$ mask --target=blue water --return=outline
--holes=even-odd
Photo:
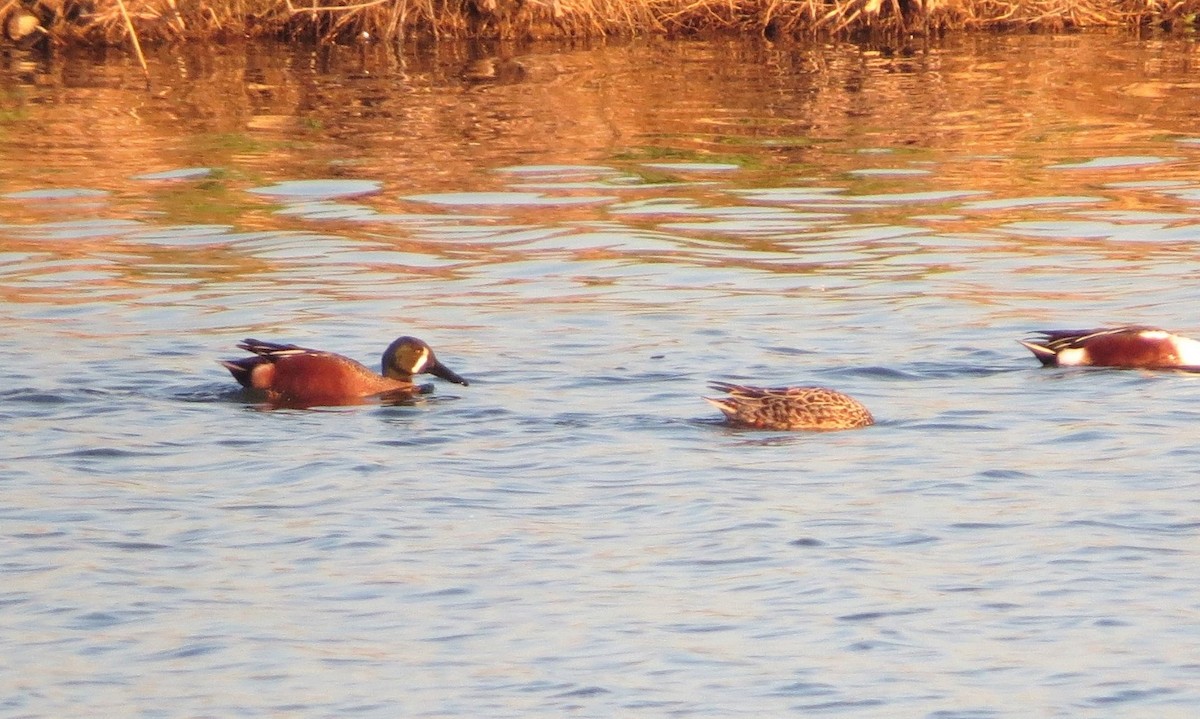
[[[1200,601],[1194,588],[1200,536],[1196,374],[1044,369],[1015,341],[1034,329],[1142,321],[1199,336],[1200,148],[1185,41],[1075,36],[960,41],[902,57],[844,45],[807,49],[705,42],[529,52],[520,83],[481,85],[459,79],[452,57],[398,67],[349,54],[313,67],[291,56],[214,54],[176,86],[169,56],[153,66],[160,93],[148,100],[123,64],[66,66],[90,82],[56,84],[61,66],[8,75],[0,180],[0,427],[0,574],[0,715],[15,717],[232,717],[837,716],[870,717],[1193,716],[1200,702]],[[243,395],[215,359],[237,357],[245,336],[335,349],[371,364],[397,334],[422,336],[471,386],[443,384],[418,404],[270,411]],[[830,385],[867,403],[879,424],[860,431],[812,434],[731,430],[701,398],[711,380]],[[53,144],[35,138],[75,123],[93,130]],[[77,104],[96,95],[135,114]]]

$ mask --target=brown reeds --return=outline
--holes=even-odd
[[[510,38],[586,37],[644,35],[764,34],[768,37],[939,32],[961,29],[1064,29],[1115,26],[1195,27],[1200,16],[1200,0],[191,0],[8,0],[0,9],[7,26],[28,28],[31,16],[36,19],[39,36],[54,42],[84,41],[108,44],[128,44],[141,57],[139,41],[160,42],[187,39],[219,40],[240,37],[304,38],[318,41],[401,40],[410,37]]]

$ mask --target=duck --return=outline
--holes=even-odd
[[[874,424],[874,417],[861,402],[841,392],[816,386],[761,387],[715,381],[708,383],[711,389],[726,393],[725,397],[718,398],[702,397],[725,415],[728,424],[733,426],[771,430],[799,430],[818,431],[841,430],[866,427]]]
[[[1187,368],[1200,370],[1200,342],[1156,327],[1135,325],[1079,330],[1045,330],[1034,332],[1034,336],[1019,342],[1033,353],[1043,366],[1061,367],[1072,366],[1092,366],[1122,368],[1165,369]]]
[[[373,396],[404,398],[432,391],[432,386],[414,385],[413,376],[427,372],[446,381],[466,386],[468,381],[441,363],[427,343],[415,337],[401,336],[391,343],[382,355],[382,375],[355,360],[337,353],[247,338],[236,346],[251,353],[251,357],[219,361],[242,387],[264,393],[269,401],[275,404],[304,407],[358,404]]]

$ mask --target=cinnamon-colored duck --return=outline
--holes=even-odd
[[[1045,366],[1091,366],[1152,369],[1200,369],[1200,342],[1158,328],[1143,326],[1121,326],[1082,330],[1049,330],[1036,332],[1034,337],[1020,342]]]
[[[413,382],[414,375],[428,373],[454,383],[468,385],[467,381],[438,361],[429,345],[416,337],[403,336],[391,343],[382,355],[382,374],[378,374],[356,361],[341,354],[248,338],[236,346],[252,353],[252,357],[219,361],[244,388],[263,392],[269,402],[291,406],[320,406],[357,404],[370,397],[381,396],[387,398],[413,396],[430,390]]]

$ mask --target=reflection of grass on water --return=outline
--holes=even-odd
[[[9,3],[5,20],[12,41],[32,41],[47,37],[59,41],[128,44],[132,33],[143,40],[216,39],[255,36],[303,40],[353,40],[398,41],[408,38],[438,37],[522,39],[600,37],[619,35],[693,35],[731,33],[770,38],[820,35],[923,34],[965,29],[1052,30],[1121,26],[1196,27],[1200,0],[1161,3],[1102,0],[945,0],[941,2],[886,2],[882,0],[620,0],[449,0],[437,4],[404,0],[319,0],[310,3],[293,0],[95,0],[61,0],[26,5]]]
[[[653,146],[644,146],[628,149],[614,154],[613,159],[623,161],[660,161],[664,160],[693,162],[706,161],[712,161],[710,156],[695,150],[689,150],[675,147]]]
[[[234,133],[213,133],[193,136],[190,145],[195,150],[206,153],[264,153],[274,149],[275,143],[266,142],[244,133]]]
[[[199,181],[167,184],[154,193],[157,208],[162,214],[162,220],[175,223],[207,225],[217,223],[233,225],[245,225],[248,217],[263,210],[263,204],[244,191],[244,185],[255,180],[239,175],[235,177],[223,169],[213,169],[209,177]]]
[[[30,115],[26,105],[26,91],[22,88],[17,87],[0,90],[0,126],[21,122],[28,120]]]
[[[692,163],[699,165],[733,165],[743,169],[755,169],[763,164],[762,157],[751,154],[719,153],[665,146],[645,146],[634,148],[630,148],[614,153],[611,157],[613,162],[634,163],[677,163],[682,165]],[[636,172],[647,184],[679,182],[678,176],[667,169],[643,167]]]

